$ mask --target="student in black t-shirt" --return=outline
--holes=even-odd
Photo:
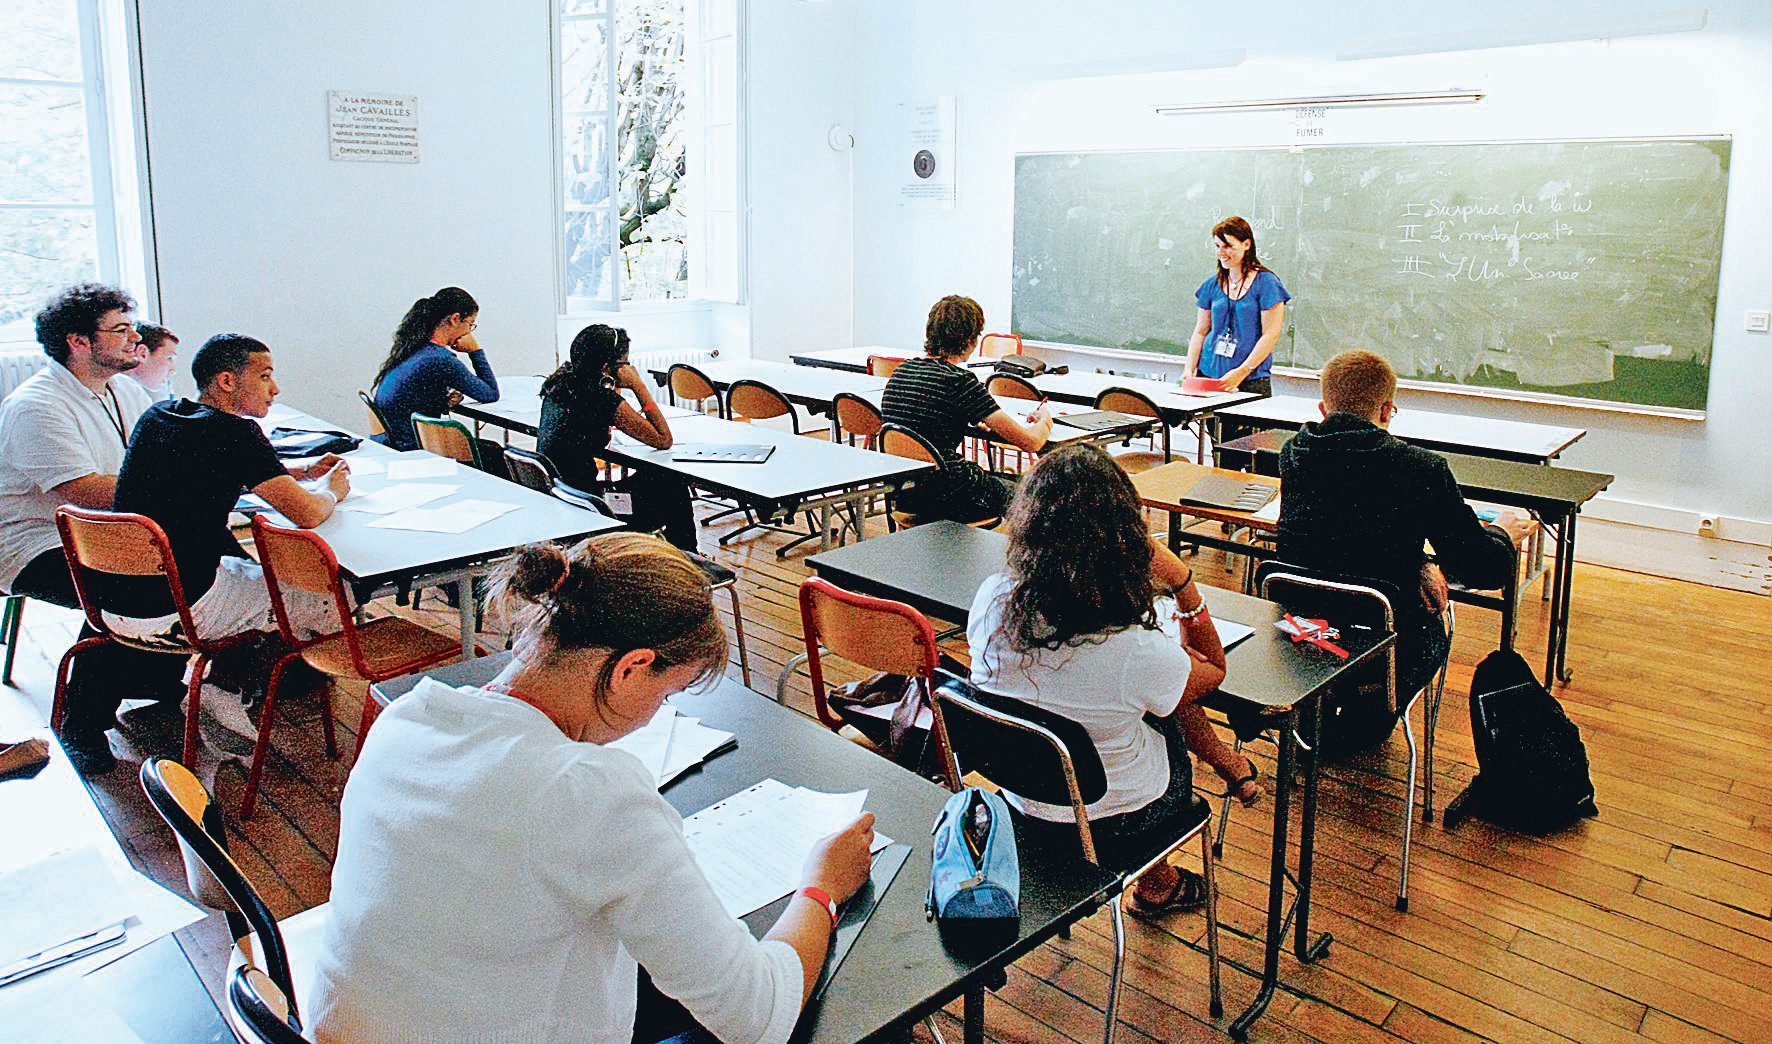
[[[261,568],[246,555],[228,527],[228,515],[241,493],[251,490],[296,525],[309,529],[326,520],[349,491],[348,464],[332,453],[304,468],[285,467],[255,419],[266,416],[278,392],[268,346],[241,334],[220,334],[207,340],[191,363],[201,398],[157,404],[139,419],[120,471],[113,509],[146,515],[165,530],[199,634],[215,637],[276,628]],[[117,579],[106,588],[107,621],[121,633],[144,636],[168,633],[178,621],[163,582],[149,578]],[[297,629],[313,632],[337,626],[328,599],[287,587],[284,595]],[[224,724],[237,729],[238,698],[212,707]],[[318,480],[315,490],[301,486],[300,481]]]
[[[603,496],[618,516],[638,530],[662,530],[667,541],[688,552],[697,551],[697,536],[689,487],[679,479],[654,469],[630,468],[628,477],[614,483],[601,480],[595,458],[606,448],[615,429],[654,449],[670,449],[674,435],[649,389],[629,360],[629,340],[626,331],[595,323],[581,330],[570,347],[568,359],[543,384],[537,449],[552,462],[566,485]],[[631,391],[641,407],[637,410],[620,394],[623,388]]]
[[[1046,445],[1053,423],[1043,403],[1036,409],[1025,426],[1001,408],[973,373],[959,364],[975,350],[985,324],[982,309],[973,299],[948,295],[934,304],[926,322],[925,358],[905,360],[888,380],[882,397],[883,421],[901,425],[926,438],[945,458],[942,473],[921,479],[898,495],[899,507],[918,515],[968,522],[1003,514],[1014,484],[1009,477],[991,475],[959,454],[961,440],[969,429],[982,426],[1017,448],[1033,453]]]

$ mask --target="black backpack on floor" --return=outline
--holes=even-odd
[[[1507,828],[1539,834],[1560,830],[1581,818],[1598,815],[1587,753],[1578,729],[1518,652],[1499,650],[1486,657],[1473,674],[1470,702],[1472,732],[1479,773],[1469,787],[1445,811],[1445,826],[1452,829],[1468,814]]]

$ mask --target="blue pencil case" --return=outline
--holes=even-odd
[[[1005,922],[1019,919],[1019,857],[1009,809],[1001,797],[978,788],[967,788],[949,798],[933,827],[932,878],[926,905],[928,915],[947,926],[957,922]]]

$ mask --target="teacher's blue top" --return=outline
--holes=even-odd
[[[1261,313],[1267,309],[1290,300],[1291,296],[1274,273],[1264,269],[1256,274],[1250,288],[1238,300],[1232,301],[1219,286],[1216,274],[1205,281],[1195,294],[1198,308],[1210,310],[1212,320],[1212,328],[1202,349],[1198,371],[1201,376],[1219,378],[1247,360],[1261,336]],[[1267,378],[1271,373],[1272,354],[1249,375],[1250,379]]]
[[[374,391],[374,398],[389,427],[385,443],[396,450],[411,451],[419,448],[411,418],[414,413],[440,417],[448,413],[448,392],[454,390],[479,403],[495,403],[499,396],[497,380],[482,348],[467,354],[473,368],[472,373],[457,357],[457,352],[432,342],[420,349],[389,372]]]

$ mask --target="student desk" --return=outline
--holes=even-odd
[[[868,359],[873,356],[902,360],[921,356],[925,353],[919,348],[901,348],[881,346],[857,346],[853,347],[796,353],[789,356],[791,363],[804,367],[823,368],[866,374]]]
[[[1291,642],[1274,625],[1283,609],[1272,602],[1202,585],[1200,589],[1213,615],[1254,627],[1254,632],[1227,653],[1227,678],[1212,703],[1221,709],[1231,703],[1252,704],[1273,717],[1281,741],[1274,777],[1274,815],[1263,975],[1257,999],[1231,1025],[1231,1035],[1242,1040],[1270,1002],[1278,980],[1278,961],[1288,914],[1285,908],[1290,798],[1295,759],[1304,769],[1294,951],[1299,961],[1307,964],[1327,955],[1331,939],[1326,933],[1314,939],[1308,931],[1318,784],[1316,697],[1347,671],[1364,664],[1392,643],[1393,638],[1350,630],[1337,642],[1351,654],[1346,661],[1310,646]],[[942,520],[810,557],[807,564],[820,576],[847,589],[902,601],[945,620],[965,622],[976,590],[986,578],[1002,570],[1008,542],[1003,534]],[[1296,729],[1302,720],[1308,737],[1303,758],[1298,757]]]
[[[1536,464],[1547,464],[1586,434],[1586,430],[1515,421],[1488,419],[1410,409],[1398,411],[1388,430],[1405,441],[1431,449]],[[1318,401],[1301,397],[1276,396],[1219,410],[1221,416],[1260,428],[1279,428],[1296,431],[1306,423],[1321,419]]]
[[[451,410],[452,415],[464,417],[474,422],[477,437],[483,425],[489,425],[503,429],[508,443],[509,434],[513,432],[531,437],[538,437],[541,407],[540,388],[547,378],[543,376],[515,376],[500,379],[500,401],[488,405],[466,399]],[[681,416],[693,416],[696,412],[661,403],[661,408],[667,418],[673,420]]]
[[[822,523],[821,549],[830,545],[831,520],[839,505],[864,503],[879,493],[882,486],[895,486],[936,465],[781,431],[760,425],[734,422],[707,415],[692,414],[670,421],[676,443],[771,444],[777,448],[764,463],[681,462],[672,459],[674,450],[654,450],[617,433],[599,457],[622,465],[647,467],[678,476],[697,488],[738,499],[766,518],[812,508],[820,510]]]
[[[1554,535],[1554,553],[1545,595],[1550,604],[1544,679],[1567,683],[1573,676],[1566,659],[1570,622],[1577,517],[1582,507],[1610,485],[1614,475],[1456,453],[1436,451],[1447,461],[1462,493],[1468,498],[1525,510]],[[1264,431],[1220,446],[1249,452],[1267,465],[1266,470],[1278,471],[1274,461],[1287,438],[1282,432]],[[1511,648],[1512,634],[1504,628],[1502,648]],[[1481,595],[1471,601],[1487,604]]]
[[[742,380],[759,381],[775,389],[791,402],[817,414],[831,414],[834,397],[845,392],[861,395],[880,392],[887,379],[828,368],[818,368],[758,359],[713,360],[696,366],[723,395],[732,384]],[[665,386],[669,369],[654,367],[649,372],[659,386]],[[837,436],[833,424],[833,440]]]
[[[801,1016],[795,1041],[837,1044],[891,1038],[959,996],[965,997],[965,1040],[983,1040],[983,995],[1009,964],[1099,908],[1118,891],[1122,879],[1071,855],[1021,846],[1021,918],[1017,936],[983,953],[961,956],[947,951],[923,908],[930,875],[930,829],[949,792],[835,735],[815,722],[723,677],[710,691],[671,697],[680,710],[737,735],[737,749],[719,754],[664,789],[661,795],[685,817],[767,778],[829,792],[869,789],[866,809],[877,815],[877,830],[913,849],[819,1001]],[[511,654],[501,654],[428,672],[429,676],[452,685],[483,684],[493,678]],[[744,918],[754,935],[762,936],[786,906],[786,897]],[[410,690],[422,676],[413,675],[376,685],[374,694],[383,704]]]
[[[462,500],[479,499],[519,505],[517,509],[460,534],[453,534],[372,528],[369,523],[386,516],[339,510],[314,530],[330,545],[346,578],[365,589],[419,576],[453,579],[458,585],[463,656],[473,656],[474,616],[471,579],[489,564],[528,544],[577,539],[601,531],[620,528],[622,523],[460,464],[453,477],[412,480],[461,486],[456,493],[422,506],[441,509]],[[278,426],[335,429],[333,425],[279,404],[263,422],[267,429]],[[386,474],[351,475],[352,493],[370,493],[394,484]],[[399,460],[402,455],[367,440],[345,459]]]

